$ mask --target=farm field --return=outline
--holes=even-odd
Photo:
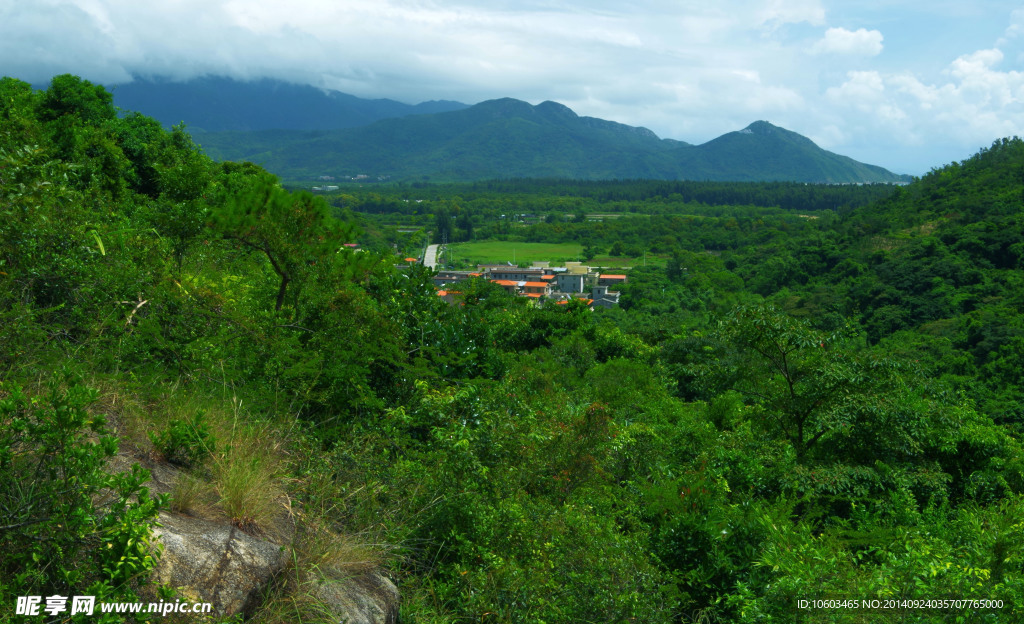
[[[527,262],[549,261],[555,264],[561,264],[567,261],[578,261],[582,259],[582,245],[575,243],[539,243],[496,241],[480,241],[482,242],[459,243],[448,246],[455,261],[470,264],[480,264],[512,262],[516,264]]]
[[[455,263],[470,265],[512,262],[516,264],[548,261],[554,266],[564,265],[566,261],[582,261],[582,246],[575,243],[540,243],[497,241],[482,241],[448,245]],[[636,257],[600,255],[585,263],[595,267],[638,267],[644,264],[644,256]],[[648,254],[646,260],[648,266],[665,266],[669,256]]]

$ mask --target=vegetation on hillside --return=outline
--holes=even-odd
[[[215,158],[253,160],[289,181],[316,180],[325,175],[347,180],[356,176],[400,181],[472,181],[515,178],[561,178],[582,180],[648,179],[663,180],[773,181],[843,184],[907,182],[910,178],[821,149],[806,137],[761,121],[698,146],[658,137],[648,130],[590,117],[580,117],[563,105],[548,101],[535,106],[510,98],[486,101],[462,110],[389,119],[358,127],[324,131],[272,130],[205,133],[197,139]]]
[[[255,534],[269,534],[283,495],[302,522],[290,550],[301,563],[254,618],[318,621],[301,588],[327,558],[380,562],[401,588],[403,622],[792,622],[800,616],[799,600],[858,600],[858,607],[805,611],[814,621],[1005,622],[1020,620],[1024,590],[1024,472],[1020,377],[1024,356],[1023,141],[1010,138],[901,189],[735,186],[619,182],[568,193],[552,182],[346,190],[327,199],[285,189],[254,164],[212,163],[180,128],[169,132],[142,115],[118,116],[105,90],[73,76],[58,76],[44,92],[12,79],[0,80],[0,587],[3,619],[18,595],[95,594],[114,601],[138,594],[154,564],[149,533],[159,508],[185,511],[211,497],[226,521]],[[616,244],[666,256],[666,265],[632,269],[618,309],[592,312],[581,304],[537,307],[485,282],[466,283],[463,306],[440,300],[425,269],[395,270],[395,258],[445,223],[453,238],[570,242],[604,253]],[[104,467],[119,445],[154,454],[189,471],[169,500],[148,494],[139,468],[113,477]],[[922,606],[912,600],[1002,601]],[[817,208],[786,204],[798,195]]]

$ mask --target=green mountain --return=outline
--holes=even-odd
[[[388,99],[365,99],[339,92],[268,79],[245,82],[224,77],[209,76],[182,82],[136,77],[132,82],[111,88],[115,105],[124,110],[138,111],[156,119],[167,128],[184,121],[191,131],[253,131],[275,129],[306,130],[328,130],[361,126],[383,119],[408,115],[433,113],[463,109],[468,105],[450,101],[434,101],[411,105]]]
[[[821,183],[905,182],[911,179],[823,150],[801,135],[762,121],[699,146],[657,137],[651,130],[580,115],[553,101],[534,106],[512,98],[486,101],[462,110],[388,119],[357,128],[311,132],[281,131],[197,133],[197,140],[212,157],[225,160],[252,160],[288,180],[314,179],[325,174],[337,177],[363,175],[393,179],[424,179],[461,181],[519,177],[590,179],[680,179],[734,181],[791,181]]]
[[[723,181],[788,181],[846,183],[869,182],[908,182],[912,177],[896,175],[881,167],[861,163],[850,158],[821,149],[811,140],[797,133],[773,125],[765,121],[756,121],[742,130],[725,134],[694,149],[677,151],[687,178]]]

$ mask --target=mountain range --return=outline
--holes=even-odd
[[[587,179],[677,179],[731,181],[793,181],[813,183],[902,183],[912,179],[822,149],[804,136],[761,120],[700,145],[660,138],[649,129],[578,115],[563,104],[548,101],[535,105],[508,97],[469,105],[447,101],[409,105],[389,100],[365,100],[354,96],[267,80],[247,84],[216,77],[181,83],[140,81],[114,88],[115,105],[155,117],[166,125],[184,120],[198,143],[215,159],[254,161],[288,181],[314,180],[324,176],[366,179],[457,181],[521,177]]]
[[[208,76],[181,82],[135,77],[133,82],[111,87],[115,105],[124,110],[141,112],[159,121],[168,128],[184,120],[191,132],[251,131],[273,129],[306,130],[329,130],[361,126],[383,119],[413,114],[433,113],[465,109],[468,105],[451,101],[432,101],[411,105],[388,99],[365,99],[339,92],[268,79],[246,82],[224,77]]]

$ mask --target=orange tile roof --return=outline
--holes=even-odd
[[[541,288],[545,288],[550,285],[545,282],[531,282],[527,281],[524,285],[526,287]]]
[[[538,293],[526,293],[525,296],[532,298],[539,298],[543,296],[542,294]]]
[[[599,279],[626,279],[626,275],[614,274],[606,274],[602,275],[598,275]]]
[[[503,286],[514,286],[518,285],[518,282],[510,280],[490,280],[494,283]]]
[[[415,258],[405,258],[404,261],[414,263],[419,261]]]
[[[438,296],[443,297],[447,295],[448,293],[448,292],[444,290],[441,290],[437,292]]]
[[[542,278],[544,280],[552,280],[556,277],[553,275],[543,275]]]

